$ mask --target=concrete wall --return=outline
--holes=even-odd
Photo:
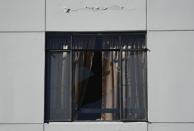
[[[45,0],[0,0],[0,131],[60,131],[64,130],[73,131],[78,130],[125,131],[129,130],[136,131],[180,131],[185,130],[190,131],[194,130],[194,94],[194,79],[193,81],[194,67],[193,51],[194,45],[194,0]],[[96,122],[88,123],[84,122],[64,123],[54,123],[44,124],[44,64],[45,31],[147,31],[147,45],[151,52],[148,52],[148,117],[149,123],[139,122],[128,123],[116,122]]]

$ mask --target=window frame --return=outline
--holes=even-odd
[[[46,32],[45,39],[46,37],[45,52],[45,63],[46,63],[47,63],[48,53],[51,52],[69,52],[70,54],[70,93],[71,91],[70,98],[70,104],[71,102],[70,111],[70,116],[71,116],[70,120],[63,120],[65,121],[57,120],[47,120],[46,117],[47,100],[46,100],[48,96],[47,95],[47,88],[46,90],[47,85],[47,81],[46,77],[47,73],[46,74],[47,70],[46,64],[45,65],[45,101],[44,112],[45,110],[44,117],[44,122],[48,123],[51,122],[148,122],[148,109],[147,86],[147,72],[146,75],[146,93],[145,91],[146,97],[146,101],[145,106],[146,104],[145,115],[145,119],[131,120],[123,120],[122,117],[123,104],[122,101],[123,96],[122,89],[122,65],[122,53],[123,51],[134,52],[146,52],[146,73],[147,71],[147,51],[149,51],[148,47],[147,49],[147,44],[146,39],[147,33],[143,31],[141,32]],[[119,80],[120,78],[119,89],[119,95],[120,93],[119,100],[119,104],[120,108],[119,109],[120,119],[118,120],[73,120],[73,114],[74,106],[73,102],[74,96],[73,91],[74,93],[74,89],[72,86],[72,74],[73,70],[72,65],[72,52],[74,51],[119,51],[119,63],[121,70],[119,74],[120,75]],[[122,49],[121,45],[119,48],[120,49],[73,49],[73,36],[76,35],[97,35],[101,36],[110,35],[114,35],[121,37],[118,35],[134,35],[134,38],[136,38],[136,35],[144,35],[145,48],[141,49]],[[70,35],[70,44],[71,48],[69,49],[47,49],[47,44],[46,46],[50,34],[52,37],[52,33],[55,34],[61,33],[65,34]],[[118,42],[121,43],[121,42],[122,41]]]

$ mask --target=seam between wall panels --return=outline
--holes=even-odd
[[[46,0],[45,1],[45,33],[46,31],[46,19],[47,21],[46,16],[46,8],[47,10],[46,5]]]
[[[148,115],[149,111],[149,107],[147,106],[149,106],[148,101],[149,103],[148,98],[148,92],[149,94],[148,90],[149,86],[148,85],[148,69],[149,71],[148,66],[149,59],[148,58],[148,54],[146,54],[146,66],[147,70],[146,68],[147,71],[146,75],[147,73],[147,81],[146,79],[147,83],[146,81],[147,86],[146,84],[147,88],[146,93],[147,94],[146,98],[147,96],[146,100],[147,99],[146,103],[147,105],[146,109],[147,108],[146,116],[147,114],[147,122],[148,120],[147,125],[147,131],[148,131],[149,117],[149,113]],[[146,0],[146,38],[145,36],[146,48],[148,48],[149,50],[148,43],[148,0]]]
[[[148,28],[148,9],[147,11],[148,7],[148,0],[146,0],[146,32]]]
[[[0,33],[44,33],[46,31],[0,31]]]
[[[149,122],[149,124],[153,124],[151,123],[156,124],[163,124],[161,123],[166,124],[194,124],[194,122]]]
[[[45,123],[0,123],[0,125],[21,125],[19,124],[28,125],[32,125],[33,124],[34,125],[38,125],[43,124]]]
[[[149,122],[147,122],[147,131],[149,131]]]
[[[45,2],[45,15],[44,13],[45,17],[44,15],[45,19],[45,25],[44,38],[44,79],[43,92],[43,131],[44,131],[44,127],[45,117],[45,84],[46,80],[45,82],[46,72],[46,60],[45,62],[46,58],[46,50],[45,52],[46,46],[46,0],[44,0]]]
[[[147,109],[146,113],[147,117],[146,115],[148,123],[149,121],[149,116],[148,113],[149,112],[148,108],[149,110],[148,105],[149,107],[148,101],[149,103],[148,98],[148,87],[149,89],[148,82],[148,69],[149,71],[148,66],[148,53],[150,52],[146,52],[146,72],[147,70],[146,75],[146,88],[147,86],[146,93],[146,100],[147,98],[146,103],[146,111]],[[146,44],[146,48],[150,50],[148,46],[148,33],[146,32],[145,40]]]
[[[149,31],[158,32],[162,32],[167,31],[165,32],[169,31],[167,32],[178,31],[194,31],[194,29],[189,29],[191,30],[146,30]]]
[[[45,84],[46,70],[46,50],[45,52],[46,44],[46,34],[44,31],[44,52],[43,50],[44,54],[44,61],[43,59],[44,63],[44,78],[43,82],[44,80],[43,84],[44,82],[43,89],[43,117],[42,115],[43,119],[43,124],[45,120]]]

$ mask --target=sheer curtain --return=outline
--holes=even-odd
[[[125,50],[127,51],[122,51],[122,82],[123,102],[123,120],[133,120],[146,119],[147,101],[147,93],[146,89],[147,85],[147,74],[146,69],[147,71],[146,62],[146,52],[130,51]],[[126,38],[128,39],[123,39],[123,49],[145,49],[146,47],[145,43],[143,39],[137,39],[137,40]]]
[[[117,36],[106,36],[108,37],[104,37],[102,44],[103,48],[107,49],[111,49],[111,51],[103,51],[102,54],[102,109],[111,109],[116,112],[112,113],[102,113],[101,119],[104,120],[118,120],[120,116],[120,111],[119,113],[120,107],[119,102],[120,96],[119,92],[120,82],[120,60],[119,62],[120,52],[116,49],[120,49],[119,37]]]
[[[44,119],[51,121],[70,121],[71,119],[71,89],[69,88],[71,84],[70,83],[70,52],[52,52],[48,51],[46,57],[47,55],[46,64],[46,92],[46,109],[45,113],[46,113],[45,117],[47,117]],[[67,49],[70,44],[68,37],[62,38],[64,39],[59,39],[53,38],[48,40],[46,45],[46,49],[52,50],[57,49]]]
[[[118,112],[119,108],[118,100],[119,98],[119,52],[117,51],[111,51],[109,52],[102,52],[103,56],[104,56],[102,59],[102,109],[116,109]],[[118,119],[118,114],[114,113],[103,113],[101,117],[102,117],[102,120],[113,120]]]

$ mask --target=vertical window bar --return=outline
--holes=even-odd
[[[74,120],[73,119],[72,117],[73,115],[72,110],[73,112],[73,105],[72,107],[73,103],[72,105],[73,101],[72,103],[73,99],[73,96],[72,91],[73,93],[72,84],[72,69],[73,71],[72,66],[72,50],[70,52],[70,64],[69,62],[70,66],[70,71],[69,69],[70,73],[70,88],[69,86],[70,90],[70,99],[71,97],[70,102],[70,121]],[[70,37],[70,48],[72,49],[72,34]]]
[[[71,114],[71,120],[74,121],[74,116],[73,118],[75,111],[75,92],[74,94],[75,90],[74,85],[73,81],[74,83],[73,79],[74,81],[73,74],[73,66],[72,68],[73,64],[73,56],[74,50],[73,52],[74,44],[74,38],[73,40],[74,36],[72,34],[71,36],[71,50],[72,48],[71,53],[71,81],[72,79],[71,84],[71,88],[70,86],[71,90],[71,96],[72,94],[71,99],[72,99],[71,104],[72,104],[71,107],[72,107]]]
[[[145,55],[146,59],[145,57],[146,61],[145,64],[146,68],[146,72],[145,70],[146,76],[146,87],[145,91],[146,95],[146,104],[145,102],[146,106],[145,116],[145,120],[148,120],[148,75],[147,70],[148,72],[147,63],[147,50],[145,53],[146,57]],[[145,47],[146,48],[148,48],[147,43],[147,32],[144,37]],[[149,49],[148,50],[149,52]]]
[[[119,55],[120,55],[119,58],[119,77],[120,81],[119,90],[119,96],[120,94],[119,98],[120,102],[119,100],[120,106],[120,121],[122,121],[122,110],[123,112],[122,105],[123,105],[122,98],[123,98],[122,93],[123,95],[122,90],[122,50],[121,52],[122,49],[121,36],[119,36],[119,45],[120,43],[119,50],[120,48]]]

